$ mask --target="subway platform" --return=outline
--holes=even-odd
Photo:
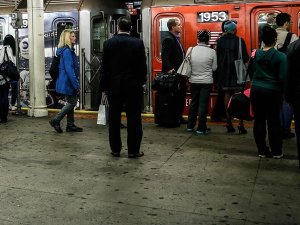
[[[25,116],[9,116],[8,124],[0,124],[0,225],[181,225],[293,225],[300,224],[300,172],[298,164],[295,138],[284,141],[284,158],[278,159],[258,158],[252,132],[252,123],[247,123],[248,135],[226,134],[223,123],[209,123],[213,133],[203,136],[197,136],[185,131],[185,127],[168,129],[156,126],[151,119],[145,119],[143,123],[144,134],[141,149],[145,152],[145,156],[137,159],[128,159],[126,149],[126,129],[122,129],[122,134],[124,147],[120,158],[114,158],[110,155],[107,127],[96,125],[96,115],[76,115],[76,124],[85,130],[81,133],[55,133],[48,123],[50,117],[40,118],[33,118]],[[66,119],[61,125],[66,126]]]

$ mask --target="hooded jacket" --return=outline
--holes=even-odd
[[[278,51],[273,48],[268,49],[270,50],[265,51],[261,50],[257,50],[250,69],[250,78],[252,81],[252,86],[258,87],[275,91],[283,92],[284,83],[287,73],[287,60],[285,54]]]
[[[79,77],[79,66],[77,57],[73,49],[70,48],[65,46],[66,47],[59,48],[57,49],[56,54],[60,58],[59,67],[59,73],[58,78],[56,82],[56,92],[60,93],[64,95],[68,95],[73,96],[77,95],[79,88],[80,90]]]

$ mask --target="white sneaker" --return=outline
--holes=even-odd
[[[18,110],[17,109],[17,107],[15,106],[11,106],[11,110],[14,111]]]
[[[283,158],[283,154],[279,155],[273,155],[273,157],[274,159],[278,159]]]

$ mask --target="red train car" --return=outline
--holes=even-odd
[[[141,12],[142,16],[143,30],[142,34],[145,45],[148,50],[148,55],[149,73],[152,80],[157,73],[161,71],[162,62],[161,59],[161,44],[163,40],[164,33],[168,31],[167,26],[167,21],[171,18],[178,18],[182,25],[181,42],[185,50],[197,43],[197,32],[204,29],[211,30],[211,35],[210,43],[213,47],[221,33],[221,25],[224,20],[231,19],[237,21],[237,35],[243,38],[246,42],[249,53],[253,49],[259,47],[259,34],[260,28],[266,24],[276,27],[275,18],[278,13],[284,12],[289,13],[292,17],[292,23],[291,32],[300,35],[300,1],[259,1],[253,0],[235,1],[231,3],[227,1],[213,0],[209,1],[193,0],[144,0],[142,6]],[[217,94],[213,91],[211,94],[210,107],[209,111],[211,112]],[[187,114],[190,100],[189,93],[187,96],[185,113]],[[153,94],[149,96],[149,107],[153,106]]]

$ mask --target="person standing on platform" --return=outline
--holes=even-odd
[[[279,27],[276,29],[277,35],[277,40],[275,46],[276,49],[284,53],[286,53],[287,46],[291,43],[292,43],[298,39],[297,35],[289,32],[291,25],[291,17],[289,14],[285,13],[281,13],[276,16],[276,25]],[[291,124],[293,116],[293,112],[290,108],[284,98],[282,107],[281,116],[282,137],[283,139],[292,138],[296,135],[295,134],[291,132]]]
[[[111,150],[111,155],[115,157],[120,157],[120,153],[122,148],[122,144],[120,132],[121,115],[123,103],[126,105],[127,127],[127,135],[128,158],[134,158],[141,157],[145,154],[140,151],[140,147],[143,133],[142,128],[141,113],[141,109],[143,90],[143,85],[145,85],[147,78],[147,70],[145,49],[143,41],[134,37],[130,36],[130,32],[132,25],[130,18],[125,16],[118,19],[118,34],[105,42],[103,47],[102,70],[103,74],[100,83],[100,90],[107,92],[109,107],[109,142]]]
[[[226,123],[227,132],[229,133],[236,132],[232,124],[232,118],[228,112],[227,107],[230,97],[241,88],[237,85],[237,76],[234,61],[238,59],[239,49],[239,42],[241,39],[241,44],[242,58],[244,63],[248,62],[249,58],[246,47],[245,41],[237,36],[236,35],[237,29],[237,25],[235,21],[230,20],[224,23],[224,29],[225,33],[217,41],[217,59],[218,63],[217,78],[219,87],[224,91],[224,106],[226,110],[227,124]],[[248,132],[245,128],[242,120],[240,119],[238,129],[240,134],[245,134]]]
[[[207,120],[208,106],[210,94],[213,82],[213,73],[217,68],[217,58],[216,51],[208,46],[210,34],[207,30],[199,31],[198,38],[198,42],[197,46],[188,49],[187,54],[190,54],[191,64],[192,69],[190,79],[189,77],[191,96],[192,100],[190,105],[187,129],[188,133],[193,131],[197,121],[197,115],[199,118],[199,122],[197,127],[196,134],[201,135],[207,134],[210,130],[206,125]]]
[[[169,31],[165,37],[162,43],[162,49],[161,53],[162,63],[162,71],[169,74],[173,74],[177,71],[181,64],[184,58],[185,54],[182,46],[180,42],[181,24],[179,19],[168,19],[167,26]],[[184,110],[186,102],[186,84],[187,80],[185,76],[180,76],[180,86],[178,94],[178,100],[179,104],[178,113],[179,119],[181,124],[187,124],[187,121],[182,117]]]
[[[284,80],[286,79],[287,69],[287,62],[286,55],[283,53],[278,51],[274,48],[277,36],[276,30],[266,25],[262,30],[262,40],[264,43],[264,47],[256,51],[255,55],[251,64],[250,70],[251,90],[250,98],[254,115],[254,123],[253,132],[258,151],[258,157],[266,157],[281,158],[283,157],[282,148],[282,141],[280,125],[280,112],[282,104],[283,96]],[[266,125],[268,130],[268,136],[271,153],[266,143]]]
[[[285,98],[288,104],[292,107],[294,112],[295,128],[296,135],[297,141],[298,159],[299,161],[299,170],[300,168],[300,100],[299,102],[300,96],[300,65],[299,61],[300,57],[300,41],[298,38],[298,40],[294,42],[289,46],[287,50],[288,68],[288,73],[286,86],[285,91]]]
[[[59,67],[59,74],[56,83],[56,92],[57,92],[65,96],[66,100],[66,103],[58,114],[54,118],[49,121],[50,125],[54,128],[56,132],[61,133],[63,132],[60,125],[61,120],[67,115],[67,121],[66,132],[81,132],[84,130],[74,124],[74,109],[77,103],[80,90],[79,77],[79,65],[77,55],[76,57],[74,46],[76,42],[76,36],[74,31],[70,29],[65,29],[60,36],[58,47],[56,54],[60,58]]]
[[[8,112],[9,108],[9,101],[8,96],[10,84],[10,78],[8,77],[4,78],[1,74],[0,77],[0,123],[6,123],[7,121]],[[15,39],[12,35],[8,34],[9,35],[6,35],[3,42],[3,46],[0,52],[0,65],[5,60],[7,60],[6,56],[5,51],[6,50],[8,57],[8,59],[12,61],[15,65],[16,63],[16,50]]]

